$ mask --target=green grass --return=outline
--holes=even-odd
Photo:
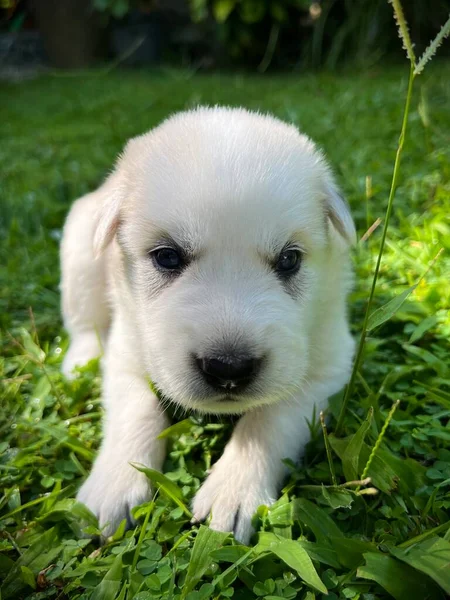
[[[1,87],[1,101],[0,324],[1,328],[0,489],[0,575],[2,600],[27,598],[116,599],[184,598],[191,600],[213,598],[320,599],[444,599],[450,592],[450,254],[450,111],[450,65],[436,62],[416,81],[393,215],[373,307],[382,306],[418,282],[441,247],[445,250],[391,320],[369,332],[363,362],[339,438],[332,436],[342,397],[333,398],[329,413],[329,451],[338,485],[334,487],[320,423],[311,423],[312,439],[302,466],[293,468],[280,501],[273,508],[261,508],[255,523],[261,532],[250,549],[235,544],[229,537],[189,525],[187,509],[209,466],[219,455],[230,432],[230,424],[190,418],[169,431],[170,448],[159,494],[136,512],[142,526],[125,533],[122,529],[102,549],[81,534],[97,532],[95,520],[72,498],[88,470],[99,443],[101,419],[99,365],[90,363],[73,383],[65,381],[58,372],[67,343],[59,315],[58,247],[63,219],[72,200],[97,186],[127,139],[150,128],[172,112],[202,103],[238,105],[269,111],[296,124],[324,148],[350,201],[360,234],[385,213],[408,79],[408,68],[376,69],[365,74],[352,73],[248,78],[241,76],[191,76],[177,71],[92,73],[75,77],[50,77]],[[379,228],[355,250],[356,283],[350,307],[355,336],[360,330],[383,227]],[[396,399],[401,401],[380,443],[379,434]],[[343,487],[344,482],[358,479],[366,469],[372,483]]]

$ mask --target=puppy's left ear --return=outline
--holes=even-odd
[[[356,231],[353,219],[351,215],[350,209],[348,204],[342,195],[338,187],[332,178],[328,177],[326,184],[326,189],[325,208],[327,217],[335,229],[346,242],[350,245],[355,245],[357,238]]]

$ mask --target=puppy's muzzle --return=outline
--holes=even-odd
[[[262,359],[251,357],[244,358],[231,355],[227,355],[219,358],[195,358],[197,366],[206,382],[215,389],[221,391],[234,392],[240,391],[251,383],[261,369]]]

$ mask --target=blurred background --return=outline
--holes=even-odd
[[[72,201],[97,187],[111,168],[127,140],[154,127],[170,114],[202,104],[238,106],[265,111],[296,125],[325,151],[350,204],[359,232],[364,233],[385,210],[399,134],[409,69],[389,0],[0,0],[0,309],[0,343],[3,328],[14,334],[22,328],[33,306],[37,326],[47,339],[60,334],[58,249],[62,225]],[[402,166],[403,179],[397,191],[395,218],[399,239],[406,240],[411,233],[411,219],[421,217],[431,224],[429,207],[449,196],[450,44],[444,43],[432,65],[417,79],[412,99],[406,156]],[[450,13],[450,0],[403,0],[417,58],[436,35]],[[409,286],[422,273],[416,256],[410,263]],[[435,240],[430,229],[431,246],[426,245],[423,268],[433,256]],[[436,217],[441,223],[449,211],[441,205]],[[394,274],[386,271],[388,281]]]
[[[166,64],[203,70],[218,69],[246,69],[261,72],[272,70],[334,69],[339,65],[351,64],[363,68],[388,60],[396,60],[402,53],[392,15],[392,6],[385,0],[71,0],[0,0],[0,67],[3,77],[19,77],[49,68],[80,69],[109,63],[132,67]],[[450,7],[449,0],[408,0],[404,5],[405,15],[410,26],[418,55],[435,35],[447,17]]]

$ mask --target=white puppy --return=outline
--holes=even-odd
[[[307,419],[326,406],[327,398],[338,391],[348,380],[354,346],[346,320],[346,296],[351,278],[349,248],[355,236],[353,221],[321,153],[294,127],[276,119],[240,109],[202,108],[173,116],[151,132],[129,141],[113,172],[100,189],[76,201],[66,221],[62,246],[62,288],[64,321],[72,340],[63,365],[65,374],[100,353],[100,340],[105,348],[103,401],[106,412],[102,445],[92,472],[77,495],[99,518],[110,534],[133,507],[149,498],[149,481],[128,463],[136,461],[161,470],[164,458],[164,443],[156,437],[169,424],[160,403],[149,384],[150,379],[163,396],[179,406],[205,413],[242,413],[227,447],[193,501],[193,516],[200,521],[211,515],[211,528],[234,532],[237,539],[247,542],[252,532],[251,519],[259,505],[273,503],[285,473],[282,458],[298,459],[308,439]]]

